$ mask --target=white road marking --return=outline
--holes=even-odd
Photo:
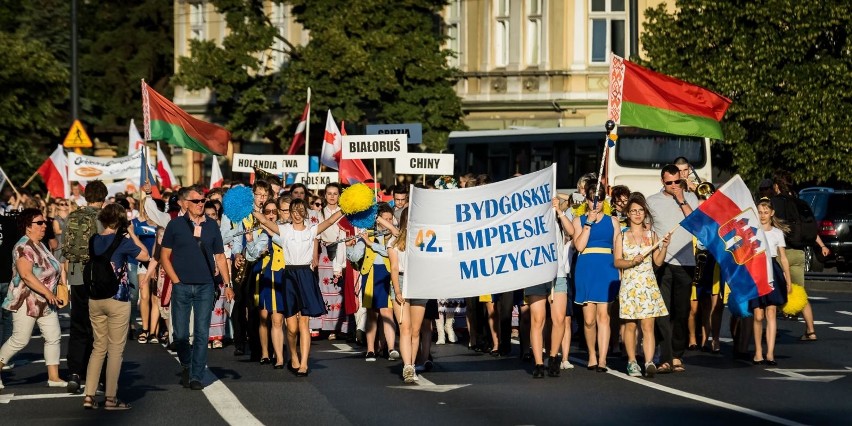
[[[847,376],[841,375],[827,375],[817,376],[801,374],[802,373],[843,373],[847,374],[852,373],[852,368],[846,366],[846,369],[839,369],[835,370],[825,369],[790,369],[768,368],[765,370],[786,376],[784,377],[761,377],[761,379],[772,380],[793,381],[816,382],[828,383]]]
[[[829,328],[834,329],[840,331],[852,331],[852,327],[846,326],[840,326],[836,327],[831,327]]]
[[[826,300],[829,298],[825,297],[813,296],[808,296],[808,299],[811,300]]]
[[[45,363],[45,360],[43,359],[39,360],[37,360],[30,362],[34,364],[41,363]],[[63,359],[65,358],[61,359],[60,358],[60,362],[67,362],[67,359]]]
[[[459,384],[441,385],[437,385],[420,375],[418,381],[414,385],[396,386],[389,386],[389,388],[422,391],[442,393],[469,386],[471,384]]]
[[[8,394],[0,394],[0,404],[7,404],[12,401],[42,399],[68,398],[73,397],[80,398],[83,396],[78,394],[62,393],[41,394],[21,395],[17,396],[13,393]]]
[[[848,315],[852,316],[852,312],[846,311],[836,311],[836,312],[841,314]]]
[[[44,337],[41,335],[37,335],[35,336],[31,336],[31,339],[42,338]],[[69,334],[61,334],[61,337],[68,337],[71,335]]]
[[[332,353],[336,353],[351,354],[360,353],[361,351],[355,348],[348,344],[344,343],[335,343],[332,345],[338,349],[334,350],[328,350],[318,351],[321,352]]]
[[[814,325],[833,325],[833,323],[824,321],[813,321]],[[799,318],[799,322],[804,322],[804,318],[800,319]]]
[[[792,426],[804,426],[803,424],[769,414],[714,399],[668,387],[643,378],[631,377],[622,372],[609,369],[606,373],[620,379],[629,381],[639,385],[644,386],[674,395],[715,406],[783,425]],[[586,361],[573,357],[569,358],[574,362],[581,365],[587,365]]]

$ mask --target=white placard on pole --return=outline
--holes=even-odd
[[[347,135],[343,136],[341,157],[344,159],[366,159],[389,158],[398,158],[407,154],[407,136],[403,134],[397,134],[395,135]]]
[[[232,172],[253,173],[253,167],[257,167],[273,174],[306,172],[309,168],[309,161],[308,156],[302,155],[254,155],[250,154],[234,153],[232,164]]]
[[[452,175],[454,170],[454,154],[409,153],[407,156],[401,156],[395,161],[395,174],[414,174],[437,175]]]
[[[338,172],[320,172],[318,173],[298,173],[295,177],[294,183],[295,182],[304,184],[309,189],[315,190],[324,189],[327,184],[340,181]]]

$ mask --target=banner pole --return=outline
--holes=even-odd
[[[606,162],[608,149],[609,145],[609,136],[611,132],[615,127],[615,121],[609,120],[605,123],[606,133],[604,145],[604,149],[597,179],[597,184],[595,190],[593,202],[593,208],[596,209],[599,200],[598,196],[603,176],[602,176]],[[585,195],[588,197],[588,194]]]
[[[4,176],[6,181],[13,190],[15,193],[18,200],[21,196],[19,192],[16,187],[15,187],[6,173],[0,169],[0,172],[2,172]]]
[[[28,186],[38,174],[38,171],[37,171],[33,173],[22,186],[22,188],[24,188]]]
[[[373,158],[373,171],[374,189],[376,202],[378,202],[379,198],[378,197],[378,186],[377,173],[376,158]]]

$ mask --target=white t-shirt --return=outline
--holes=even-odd
[[[772,257],[777,257],[778,252],[778,248],[786,248],[786,246],[783,231],[777,228],[773,227],[770,231],[765,231],[769,248],[769,251]]]
[[[685,216],[682,209],[671,196],[661,190],[645,199],[653,219],[653,230],[659,236],[664,235],[671,230],[677,227],[670,240],[665,257],[665,262],[670,264],[684,266],[695,266],[695,258],[693,250],[693,236],[682,227],[678,226]],[[694,210],[698,208],[698,199],[692,192],[686,192],[683,200]]]
[[[279,234],[272,235],[272,241],[283,248],[284,257],[288,265],[310,265],[313,259],[313,253],[316,236],[317,226],[307,226],[304,230],[298,231],[293,228],[293,224],[289,224],[279,225]]]

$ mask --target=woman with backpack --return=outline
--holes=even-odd
[[[18,217],[18,227],[23,236],[15,245],[12,251],[13,274],[6,297],[2,302],[2,309],[12,311],[13,327],[12,335],[0,349],[0,369],[10,361],[12,357],[29,343],[34,326],[38,325],[44,341],[44,356],[48,374],[48,387],[66,387],[67,383],[59,378],[60,348],[61,333],[57,310],[62,307],[56,294],[58,286],[67,285],[66,278],[57,260],[43,242],[47,227],[47,222],[41,211],[35,207],[22,210]],[[0,390],[4,387],[0,379]]]
[[[130,321],[130,294],[127,258],[131,257],[143,262],[149,261],[149,253],[132,228],[128,229],[129,223],[124,208],[117,204],[108,204],[99,212],[98,218],[104,229],[89,240],[90,259],[83,274],[89,288],[89,312],[94,338],[93,350],[89,359],[83,407],[89,409],[97,407],[94,398],[105,357],[108,353],[104,409],[109,410],[122,410],[131,409],[130,405],[116,398],[118,379]],[[111,266],[107,271],[99,273],[106,266],[105,261]]]

